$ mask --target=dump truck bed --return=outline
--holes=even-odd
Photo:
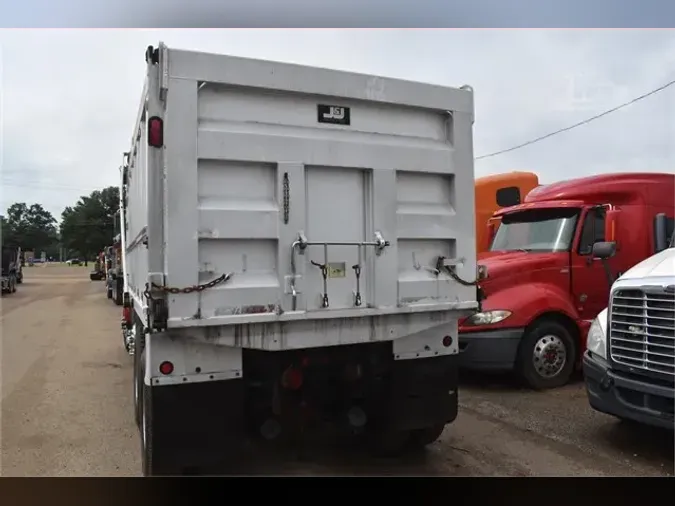
[[[168,294],[168,328],[324,319],[372,317],[373,326],[378,316],[477,308],[475,287],[463,285],[435,269],[439,255],[456,262],[456,272],[467,281],[476,279],[475,247],[473,148],[472,143],[473,91],[282,63],[171,49],[161,45],[155,53],[157,72],[150,66],[129,156],[126,246],[129,289],[138,306],[144,306],[146,282],[177,288],[191,287],[228,275],[227,281],[197,292]],[[163,120],[163,147],[148,147],[148,120],[154,117]]]

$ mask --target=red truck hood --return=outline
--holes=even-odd
[[[486,289],[486,295],[489,296],[489,292],[496,288],[496,284],[500,285],[504,282],[510,282],[510,278],[517,276],[520,278],[520,282],[525,282],[525,280],[536,272],[552,268],[559,268],[561,264],[561,260],[565,258],[566,253],[562,252],[548,253],[538,253],[514,251],[506,252],[485,252],[478,255],[478,264],[486,266],[487,270],[487,278],[480,283],[483,288]]]

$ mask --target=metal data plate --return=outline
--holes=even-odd
[[[327,263],[327,278],[344,278],[346,275],[346,265],[343,261],[342,263]]]

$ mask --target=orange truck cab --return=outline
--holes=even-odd
[[[475,180],[476,235],[477,253],[488,251],[490,242],[499,222],[490,221],[494,213],[500,209],[522,203],[526,195],[533,189],[539,186],[538,176],[531,172],[514,171],[507,173],[485,176]],[[485,228],[489,221],[493,225]]]
[[[675,175],[654,173],[621,173],[594,176],[541,186],[529,193],[522,204],[497,211],[495,217],[502,220],[488,251],[477,255],[483,278],[479,282],[484,297],[481,312],[459,321],[460,366],[465,369],[497,372],[516,371],[531,388],[541,389],[559,387],[568,381],[585,350],[586,337],[592,320],[607,306],[611,282],[619,275],[666,246],[673,232]],[[594,243],[614,242],[614,255],[606,261],[593,256]]]

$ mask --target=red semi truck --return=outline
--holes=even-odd
[[[530,387],[538,389],[555,388],[566,383],[580,362],[591,322],[607,305],[610,286],[609,274],[614,278],[665,246],[673,232],[675,175],[658,173],[621,173],[592,176],[538,187],[528,194],[523,204],[500,210],[494,216],[502,221],[491,240],[490,250],[477,256],[482,275],[480,287],[485,298],[480,312],[462,320],[459,327],[460,367],[470,370],[499,372],[516,371]],[[593,244],[605,241],[616,243],[616,254],[605,263],[593,255]]]

